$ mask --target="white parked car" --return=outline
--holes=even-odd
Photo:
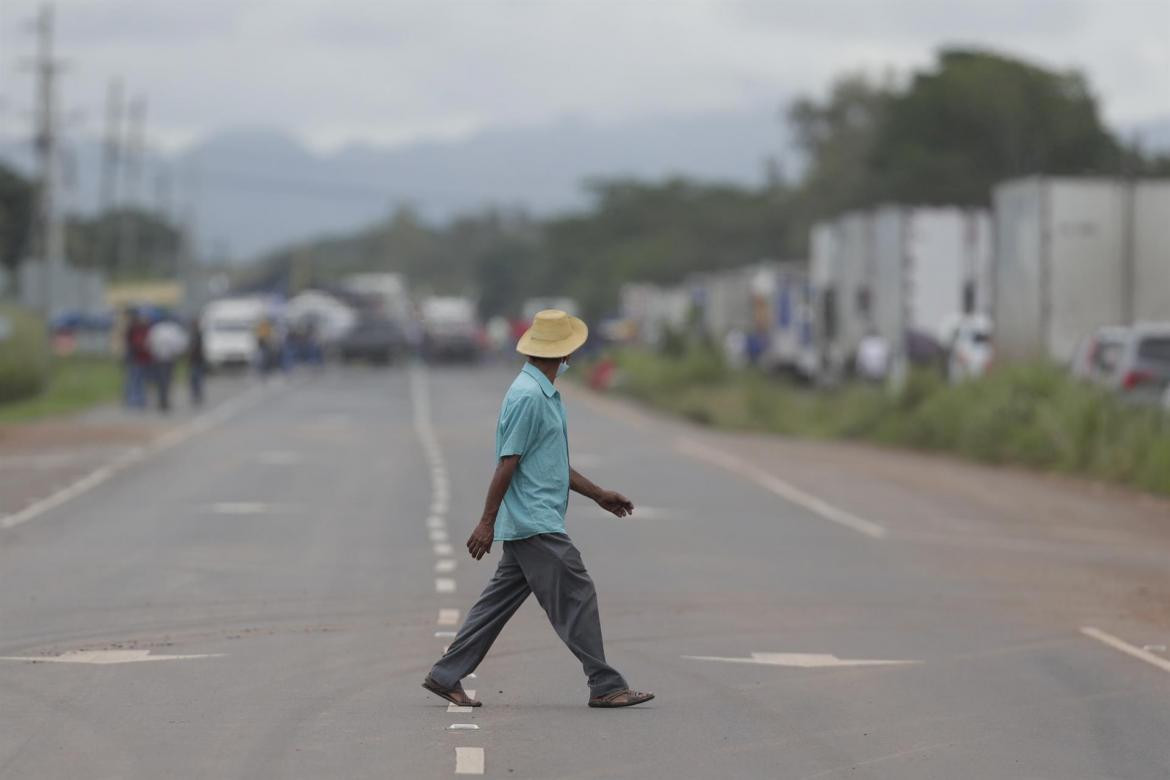
[[[207,304],[201,319],[204,353],[209,365],[214,368],[230,365],[248,365],[256,362],[258,355],[258,346],[256,338],[256,329],[261,319],[269,314],[267,301],[258,297],[220,299]]]

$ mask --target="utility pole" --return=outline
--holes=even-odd
[[[120,235],[119,224],[114,220],[112,211],[117,203],[119,171],[122,158],[121,138],[124,109],[123,87],[120,79],[115,79],[110,82],[107,92],[106,119],[102,163],[100,175],[97,230],[94,239],[94,267],[98,267],[97,259],[104,248],[111,252],[112,262],[116,264],[120,255]]]
[[[119,243],[121,252],[118,258],[118,266],[133,271],[138,261],[138,222],[141,210],[140,195],[140,186],[143,169],[144,139],[147,104],[145,98],[139,97],[130,101],[123,145],[124,162],[123,169],[125,176],[122,193],[122,206]]]
[[[169,245],[166,234],[172,223],[172,209],[171,178],[170,173],[165,166],[160,165],[154,175],[154,214],[160,222],[156,236],[159,240],[152,242],[151,251],[152,268],[156,277],[174,276],[177,269],[175,248]]]
[[[53,55],[53,7],[47,3],[41,7],[36,20],[37,52],[32,66],[35,73],[37,109],[36,131],[34,145],[38,166],[37,201],[34,216],[34,238],[41,265],[40,307],[46,319],[53,315],[55,302],[53,291],[55,274],[63,262],[64,228],[58,200],[59,170],[57,127],[56,80],[62,65]]]

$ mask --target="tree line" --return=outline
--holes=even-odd
[[[358,270],[401,271],[418,290],[475,295],[484,314],[515,314],[524,298],[556,294],[576,297],[591,317],[613,311],[620,285],[629,280],[671,282],[692,272],[732,267],[764,258],[805,258],[809,227],[820,218],[881,203],[988,205],[995,183],[1021,175],[1170,175],[1170,157],[1147,155],[1106,127],[1090,85],[1079,72],[1051,70],[998,52],[945,48],[932,65],[899,82],[847,73],[822,95],[799,98],[787,108],[786,119],[803,162],[799,174],[785,177],[774,168],[759,186],[746,187],[674,178],[663,181],[602,179],[585,182],[588,205],[578,212],[537,219],[522,212],[493,209],[434,225],[404,207],[380,223],[350,235],[299,243],[259,257],[240,274],[241,287],[293,292]],[[112,225],[128,216],[113,214],[70,224],[70,248],[77,262],[127,275],[160,273],[157,247],[178,238],[173,226],[139,211],[134,267],[129,269]],[[27,244],[29,188],[11,172],[0,169],[0,259],[11,268]]]

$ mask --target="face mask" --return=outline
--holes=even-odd
[[[563,361],[559,365],[557,371],[557,377],[561,376],[569,370],[570,366],[567,361]]]

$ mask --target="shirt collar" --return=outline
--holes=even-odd
[[[545,395],[551,398],[560,394],[551,381],[532,363],[526,362],[523,367],[522,372],[527,374],[536,381]]]

